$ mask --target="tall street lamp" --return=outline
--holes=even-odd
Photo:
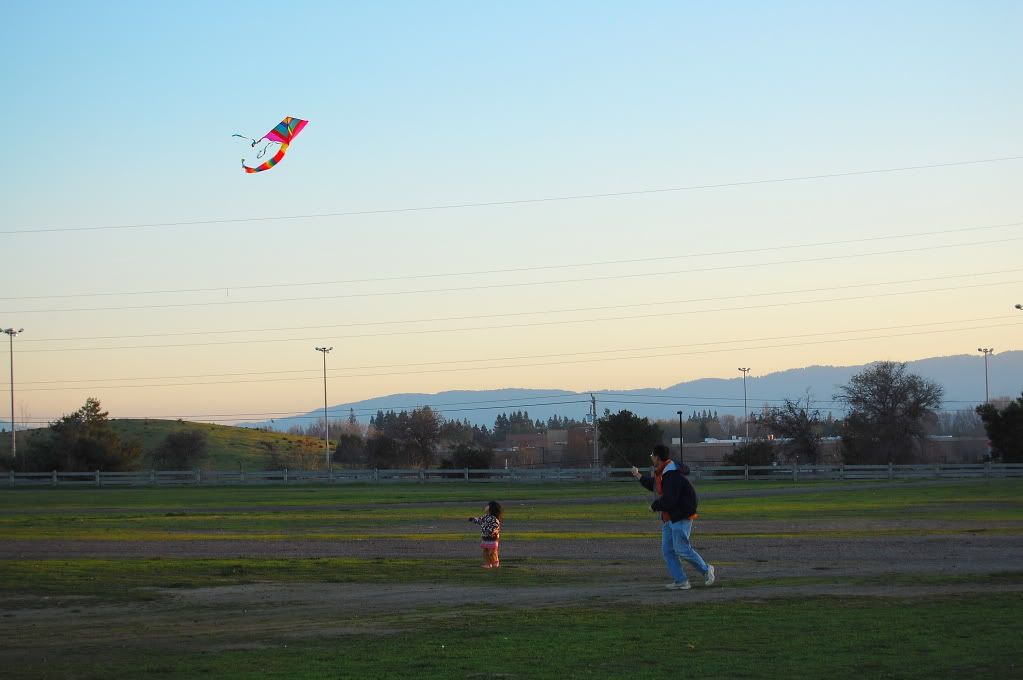
[[[994,352],[993,348],[978,348],[978,352],[982,352],[984,356],[985,376],[985,403],[989,403],[989,393],[988,370],[988,356]]]
[[[325,454],[327,470],[331,470],[331,460],[329,444],[329,425],[327,403],[326,361],[326,356],[334,347],[316,347],[315,349],[323,353],[323,374],[324,396],[324,409],[325,431]]]
[[[748,372],[752,369],[748,367],[740,367],[736,370],[742,371],[743,375],[744,405],[745,438],[745,440],[748,444],[749,438],[749,427],[748,416],[749,418],[747,403],[747,395],[746,380]]]
[[[16,440],[14,410],[14,373],[13,350],[13,340],[15,336],[23,332],[23,328],[18,329],[8,328],[2,331],[9,335],[10,357],[10,389],[11,411],[11,452],[12,460],[16,460]]]
[[[679,419],[679,444],[680,450],[679,463],[681,464],[683,461],[683,453],[682,455],[683,447],[683,411],[679,410],[677,412]]]

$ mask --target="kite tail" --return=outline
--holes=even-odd
[[[273,157],[258,166],[251,168],[244,164],[244,158],[242,161],[242,166],[246,173],[256,173],[271,169],[273,167],[282,160],[288,148],[288,144],[282,144],[281,147]]]

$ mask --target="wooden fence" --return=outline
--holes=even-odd
[[[614,481],[631,480],[630,468],[592,467],[585,468],[437,469],[361,469],[250,471],[228,471],[196,470],[184,471],[82,472],[8,473],[8,483],[0,488],[45,487],[146,487],[331,484],[413,482],[418,483],[515,481],[520,482]],[[960,479],[1023,478],[1023,464],[985,464],[867,465],[803,465],[731,466],[691,465],[691,479],[703,481],[743,480],[752,482],[769,480],[800,481],[845,480]]]

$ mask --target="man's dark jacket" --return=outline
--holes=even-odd
[[[689,518],[696,513],[698,501],[695,489],[685,477],[674,462],[669,462],[661,475],[661,495],[656,498],[650,506],[652,510],[659,511],[668,515],[673,522]],[[639,480],[642,485],[649,490],[655,490],[655,478],[644,475]]]

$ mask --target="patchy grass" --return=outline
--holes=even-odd
[[[439,485],[359,485],[336,487],[61,489],[17,489],[0,492],[0,540],[99,540],[112,541],[357,540],[384,536],[409,540],[461,540],[471,532],[464,518],[478,514],[484,498],[499,498],[506,503],[506,536],[526,540],[598,540],[602,538],[645,538],[650,533],[640,525],[650,518],[646,493],[639,486],[601,483],[548,484],[454,483]],[[913,527],[913,520],[959,521],[964,524],[930,533],[1020,535],[1023,516],[1023,480],[999,480],[866,488],[810,488],[806,493],[744,497],[705,497],[700,507],[701,517],[732,521],[861,519],[866,520],[897,520],[901,526],[848,529],[840,524],[827,529],[807,525],[791,530],[745,532],[733,529],[702,534],[703,541],[736,538],[836,538],[913,535],[928,531]]]
[[[403,583],[492,584],[504,587],[605,583],[609,580],[646,583],[631,562],[609,562],[584,559],[555,559],[521,558],[503,559],[501,571],[487,572],[479,569],[475,546],[467,544],[464,558],[363,558],[341,557],[319,558],[164,558],[5,560],[0,575],[0,596],[16,599],[28,596],[92,596],[111,600],[152,598],[154,589],[177,588],[199,588],[264,583]],[[1023,584],[1023,571],[994,574],[945,575],[889,574],[862,576],[837,576],[729,579],[728,588],[779,587],[823,584],[932,586],[970,584]],[[646,566],[660,570],[660,565],[651,562]]]
[[[67,654],[22,658],[5,665],[5,671],[19,678],[106,678],[114,667],[120,680],[196,678],[215,680],[417,677],[425,680],[457,678],[525,678],[537,680],[587,677],[649,679],[681,676],[723,678],[826,677],[830,679],[970,677],[1019,678],[1023,660],[1018,641],[1023,594],[1011,593],[918,599],[834,598],[693,603],[684,607],[663,607],[652,614],[648,607],[622,605],[612,608],[585,605],[521,610],[495,609],[484,604],[463,608],[454,616],[445,613],[376,619],[363,615],[353,627],[317,640],[294,640],[283,634],[247,644],[220,644],[217,635],[176,643],[146,641],[124,646],[73,649]],[[341,617],[323,624],[354,623]]]

